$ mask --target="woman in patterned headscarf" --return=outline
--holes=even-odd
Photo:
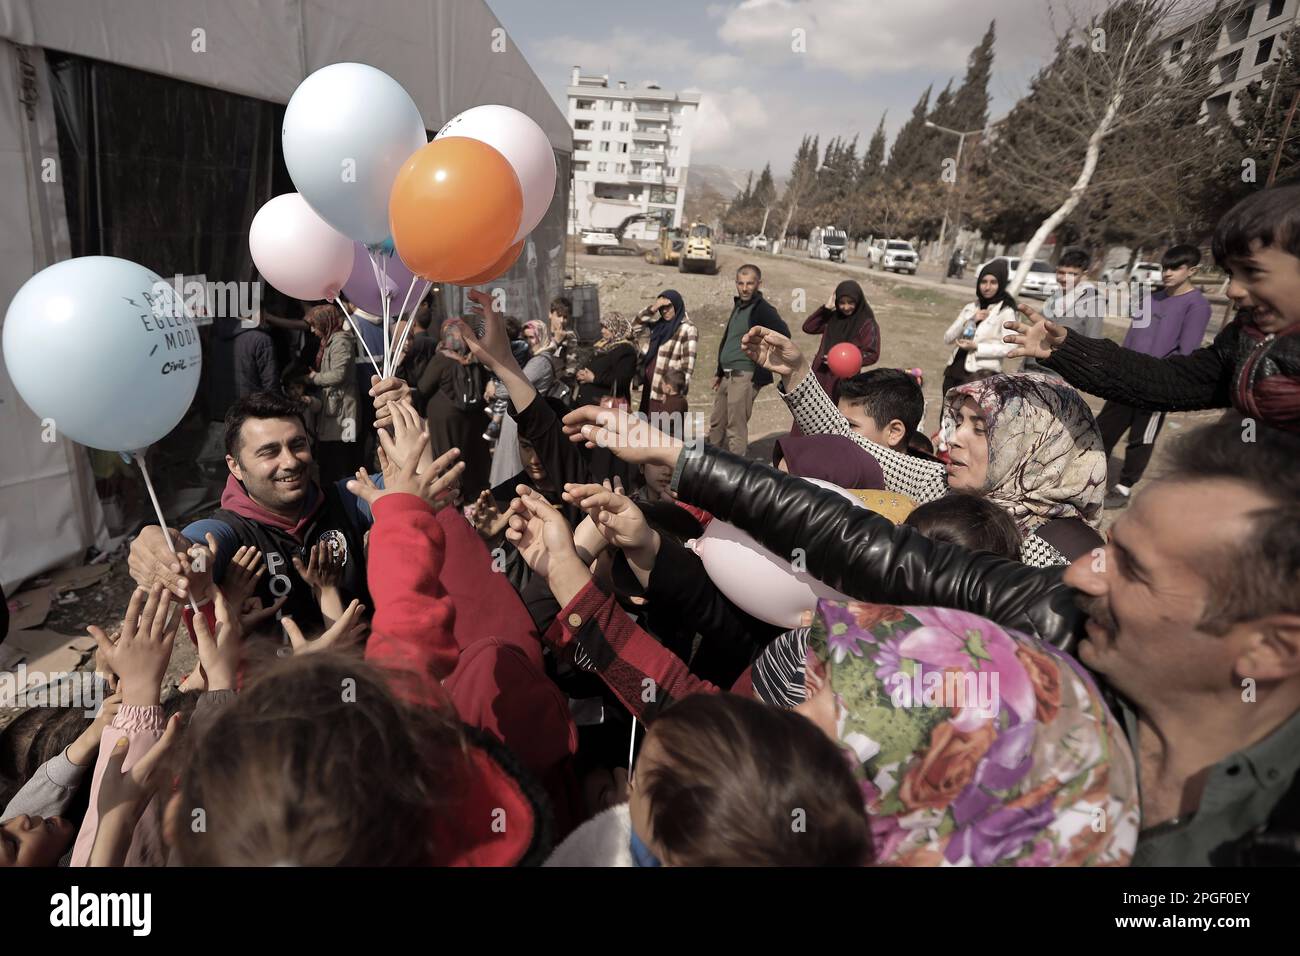
[[[1086,670],[1066,653],[968,612],[823,600],[813,621],[807,670],[808,698],[797,709],[847,748],[871,822],[875,865],[1055,866],[1129,865],[1139,830],[1139,805],[1134,757],[1119,725]]]
[[[1021,560],[1034,565],[1066,563],[1103,543],[1096,529],[1100,520],[1106,481],[1106,457],[1092,411],[1074,388],[1050,376],[1021,373],[995,376],[951,388],[945,397],[941,439],[948,454],[948,487],[953,491],[986,497],[1009,512],[1024,539]]]
[[[595,344],[595,353],[589,363],[577,371],[577,405],[596,405],[606,398],[630,400],[630,385],[636,369],[636,348],[632,341],[632,322],[619,312],[610,312],[601,317],[601,337]]]

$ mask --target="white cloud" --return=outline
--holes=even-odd
[[[746,137],[768,126],[771,119],[761,97],[744,87],[735,87],[729,90],[710,91],[703,94],[696,120],[692,148],[693,155],[704,153],[730,153],[740,149]]]

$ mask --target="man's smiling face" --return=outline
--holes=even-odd
[[[1087,635],[1076,652],[1083,664],[1103,675],[1116,689],[1139,704],[1168,698],[1170,694],[1222,691],[1233,678],[1235,665],[1246,650],[1244,633],[1209,634],[1200,625],[1211,599],[1215,572],[1251,532],[1250,512],[1271,507],[1272,502],[1240,483],[1220,480],[1188,481],[1164,480],[1149,485],[1112,526],[1106,548],[1081,556],[1065,571],[1064,582],[1082,592],[1077,601],[1088,615]]]
[[[227,456],[227,464],[232,474],[243,483],[254,501],[276,514],[293,515],[300,509],[306,496],[310,480],[310,468],[313,461],[309,439],[301,422],[295,418],[250,418],[242,424],[236,456]]]

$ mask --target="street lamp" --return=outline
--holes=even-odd
[[[964,147],[964,141],[966,137],[986,132],[997,123],[989,124],[980,129],[963,132],[945,127],[927,120],[923,123],[926,127],[957,136],[959,142],[954,171],[955,175],[959,175],[961,159]],[[946,200],[944,213],[938,245],[941,256],[945,249],[945,237],[948,224],[948,201]],[[962,194],[959,190],[959,201],[958,212],[960,218],[960,199]],[[964,189],[964,179],[961,184]]]

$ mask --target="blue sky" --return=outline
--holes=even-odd
[[[777,175],[785,174],[803,132],[819,132],[823,138],[859,133],[863,148],[884,111],[890,140],[928,84],[940,90],[950,77],[960,84],[968,56],[993,18],[998,22],[991,90],[993,119],[1005,114],[1050,53],[1053,29],[1049,4],[1040,0],[706,0],[486,0],[561,108],[572,65],[634,84],[653,79],[666,89],[695,89],[704,93],[692,162],[757,169],[770,160]],[[795,30],[803,30],[804,51],[793,50]],[[1096,0],[1073,0],[1075,7],[1091,6]]]

